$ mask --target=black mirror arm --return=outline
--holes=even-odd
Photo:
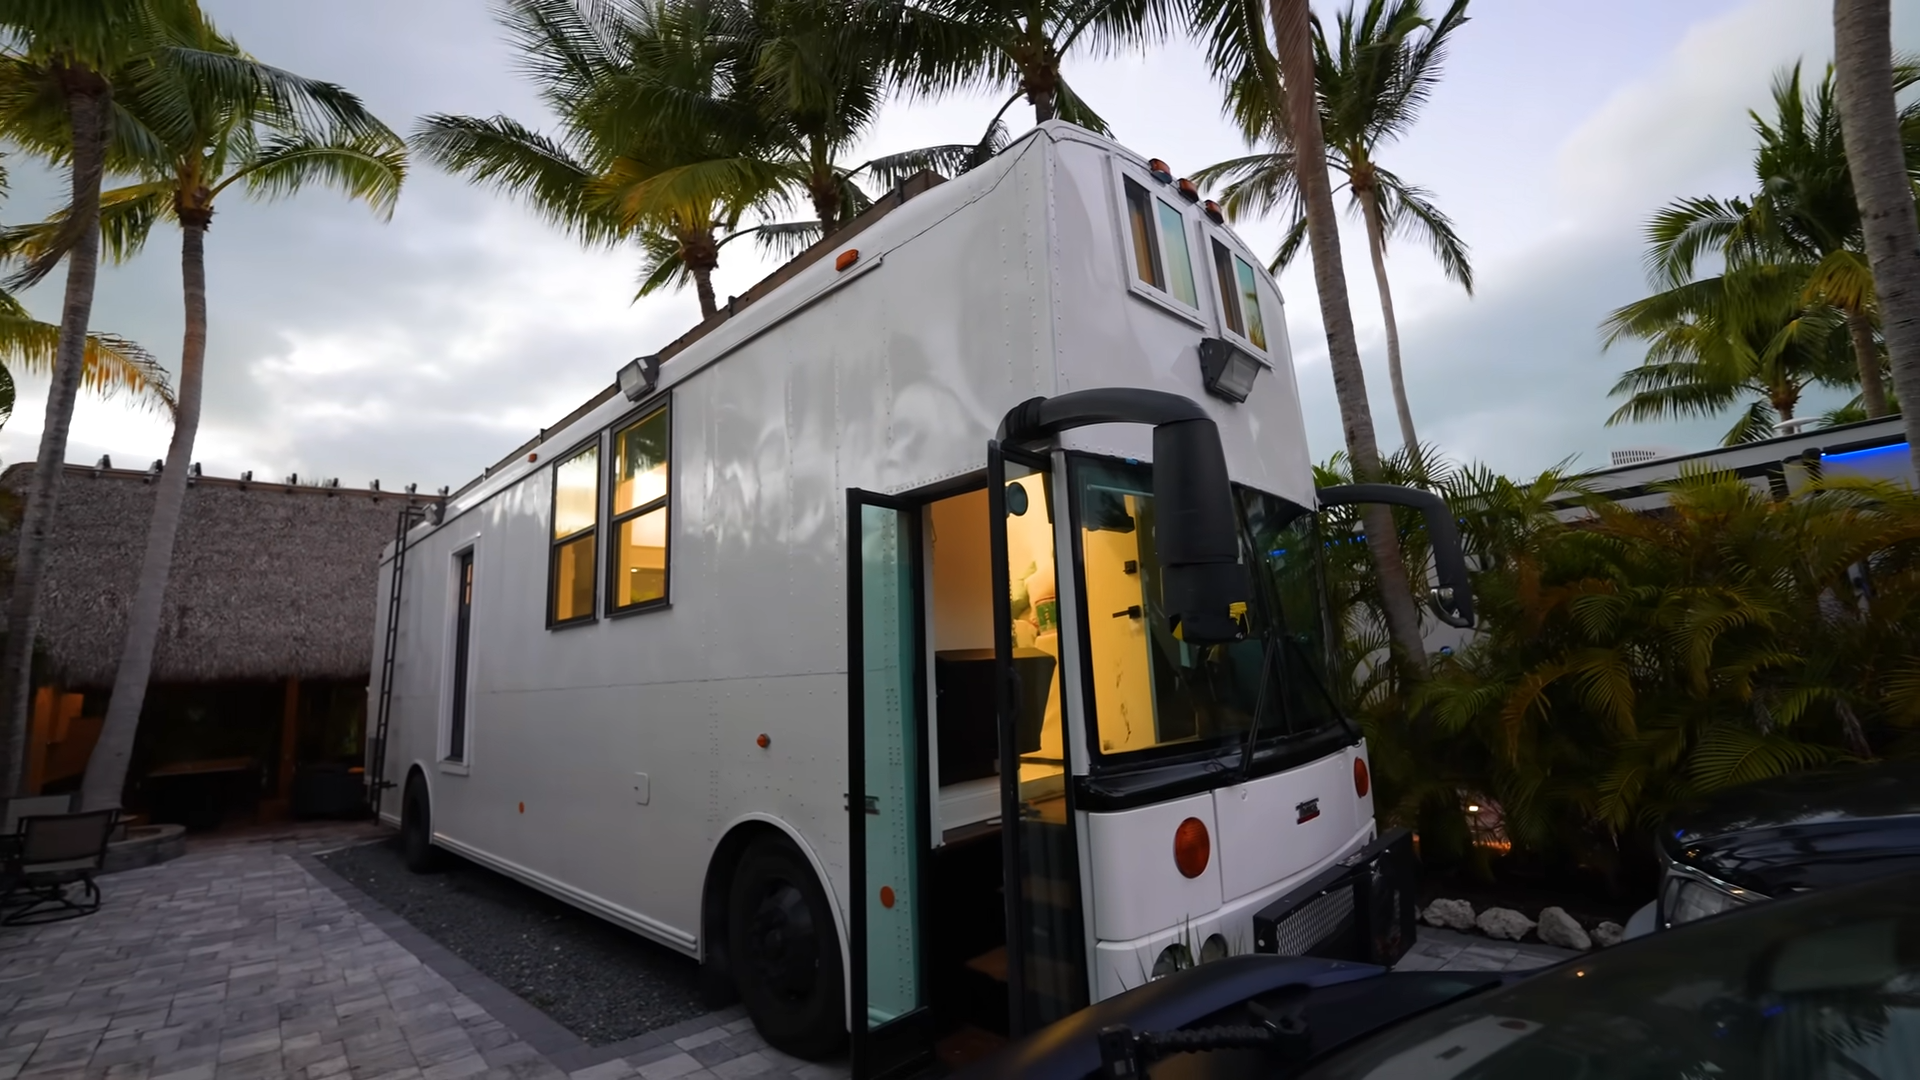
[[[1471,628],[1474,624],[1474,602],[1463,549],[1454,515],[1443,499],[1431,492],[1398,485],[1363,483],[1320,488],[1317,493],[1321,507],[1370,503],[1400,506],[1421,510],[1425,520],[1440,586],[1433,591],[1431,607],[1438,618],[1449,626]]]

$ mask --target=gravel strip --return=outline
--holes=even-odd
[[[407,872],[395,844],[386,842],[355,846],[318,857],[329,869],[500,985],[536,1007],[591,1046],[623,1041],[706,1013],[697,994],[697,965],[694,961],[489,870],[442,851],[443,869],[426,875]]]

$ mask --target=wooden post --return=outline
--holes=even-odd
[[[27,746],[24,793],[31,795],[38,794],[45,779],[45,769],[49,743],[53,741],[59,690],[51,685],[38,688],[34,695]]]
[[[290,676],[286,682],[283,711],[275,805],[283,813],[290,812],[292,792],[297,756],[300,679]]]

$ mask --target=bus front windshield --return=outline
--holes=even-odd
[[[1230,645],[1194,646],[1173,637],[1161,607],[1160,565],[1156,556],[1151,472],[1148,466],[1075,456],[1070,472],[1081,553],[1095,743],[1099,758],[1208,749],[1245,740],[1257,709],[1262,737],[1308,735],[1341,723],[1327,671],[1329,628],[1317,520],[1312,511],[1284,499],[1245,488],[1235,489],[1241,520],[1242,561],[1254,571],[1247,639]]]

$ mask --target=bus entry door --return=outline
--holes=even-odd
[[[1060,623],[1056,566],[1057,534],[1048,461],[994,443],[989,446],[989,503],[998,724],[1010,1033],[1015,1039],[1086,1005],[1088,985],[1080,899],[1080,867],[1075,845],[1067,750],[1062,717]]]

